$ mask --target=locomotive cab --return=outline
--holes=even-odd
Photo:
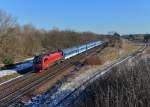
[[[42,56],[35,56],[33,60],[33,67],[34,71],[40,71],[42,68]]]

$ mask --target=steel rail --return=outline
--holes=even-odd
[[[62,68],[63,70],[66,66],[66,68],[72,66],[72,64],[68,61],[67,65],[66,63],[64,68],[62,66],[61,69],[55,70],[55,72],[48,73],[48,75],[46,76],[41,77],[43,78],[38,79],[35,81],[33,80],[32,82],[30,81],[26,83],[26,81],[23,88],[21,88],[21,86],[16,89],[18,90],[13,91],[9,90],[4,92],[4,93],[8,92],[8,94],[2,94],[2,95],[0,94],[2,97],[0,99],[0,103],[4,105],[10,104],[11,103],[16,99],[28,92],[32,89],[32,90],[36,88],[36,86],[40,85],[40,83],[43,84],[42,80],[43,81],[45,81],[51,79],[57,75],[55,74],[60,74],[61,71],[62,73]],[[93,51],[95,48],[94,48],[90,50],[89,49],[89,53]],[[82,58],[84,59],[82,56],[81,58],[82,60]],[[72,58],[75,59],[77,58]],[[81,55],[83,56],[85,55]],[[23,80],[25,80],[24,78]]]

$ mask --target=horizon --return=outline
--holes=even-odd
[[[117,32],[124,35],[127,34],[141,34],[150,33],[149,29],[150,27],[150,12],[149,14],[150,9],[149,5],[150,1],[146,0],[132,0],[134,1],[128,0],[124,1],[114,0],[107,0],[103,1],[95,0],[89,1],[91,0],[84,0],[82,1],[78,0],[74,1],[64,0],[60,1],[56,0],[55,1],[51,0],[44,0],[40,2],[40,1],[35,0],[29,1],[30,0],[22,1],[16,0],[12,1],[6,0],[2,0],[0,4],[0,8],[18,19],[18,23],[21,25],[28,24],[30,24],[36,27],[36,28],[41,29],[52,30],[53,28],[57,28],[60,30],[71,30],[75,31],[84,32],[88,31],[100,34],[108,34],[108,32]]]

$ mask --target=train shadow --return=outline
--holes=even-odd
[[[81,62],[80,61],[76,61],[74,62],[71,63],[75,66],[77,66],[81,65]]]
[[[72,72],[79,71],[81,67],[83,67],[85,65],[84,62],[76,61],[71,63],[75,66],[74,70],[70,71]]]
[[[32,73],[36,73],[33,69],[33,67],[31,67],[24,70],[20,70],[16,72],[19,74],[24,75],[30,72]]]
[[[0,69],[1,70],[13,69],[14,67],[15,66],[19,64],[20,63],[15,63],[17,64],[11,64],[5,65],[2,67]]]

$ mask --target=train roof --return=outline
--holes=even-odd
[[[54,53],[59,52],[62,50],[57,50],[55,51],[50,51],[46,53],[39,55],[35,56],[34,58],[40,57],[41,58],[45,56],[47,56]]]

